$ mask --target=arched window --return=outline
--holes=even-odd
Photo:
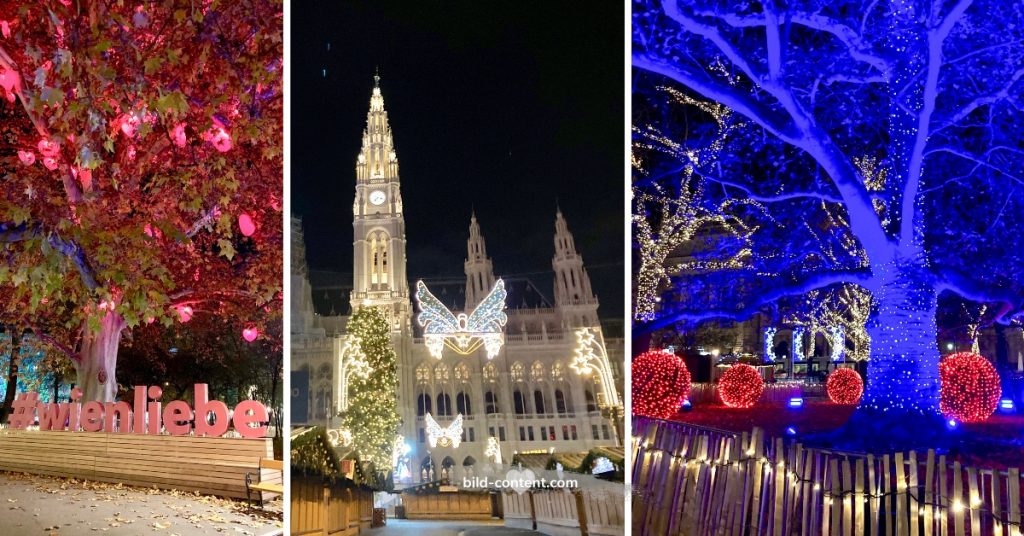
[[[516,362],[512,364],[510,369],[511,377],[513,381],[522,381],[524,377],[525,367],[521,362]]]
[[[434,465],[430,457],[428,456],[422,460],[421,464],[421,468],[420,474],[422,482],[428,482],[434,480],[435,470]]]
[[[416,368],[416,379],[417,383],[429,383],[431,377],[430,368],[425,362]]]
[[[454,468],[455,464],[454,460],[450,456],[446,456],[442,461],[441,471],[440,475],[442,479],[447,479],[451,478],[452,474],[452,469]]]
[[[524,396],[520,390],[516,389],[513,394],[514,407],[514,411],[516,415],[522,415],[526,413],[526,405]]]
[[[445,393],[441,393],[437,395],[437,414],[441,416],[452,416],[452,410],[450,396]]]
[[[551,372],[551,376],[552,380],[556,382],[564,380],[564,371],[563,366],[560,362],[556,362],[552,367]]]
[[[378,231],[370,234],[369,241],[371,267],[370,265],[371,284],[376,285],[382,285],[386,286],[388,283],[388,261],[387,254],[389,238],[385,232]]]
[[[485,394],[485,398],[486,414],[493,414],[500,413],[497,398],[492,391],[487,391]]]
[[[456,406],[457,412],[467,416],[472,414],[471,401],[469,395],[463,392],[459,392],[456,397]]]
[[[557,413],[562,414],[567,413],[567,409],[565,397],[562,390],[556,388],[555,393],[555,399],[556,409]]]
[[[597,411],[597,407],[594,396],[590,389],[586,389],[585,392],[585,398],[587,406],[587,411],[592,412]]]
[[[454,370],[455,377],[457,381],[461,381],[463,382],[468,381],[469,377],[469,369],[465,362],[457,364]]]
[[[538,414],[545,414],[545,408],[544,399],[542,391],[538,389],[534,391],[535,412]]]
[[[321,387],[317,392],[315,403],[315,414],[317,418],[321,418],[325,417],[325,396],[324,389]]]
[[[417,403],[417,416],[423,416],[427,413],[432,413],[432,403],[430,395],[423,393],[418,396]]]
[[[492,363],[488,363],[483,369],[483,375],[484,379],[490,382],[495,382],[497,379],[497,373],[496,369]]]
[[[545,380],[545,369],[543,364],[538,361],[532,365],[531,370],[530,377],[533,382],[539,382]]]

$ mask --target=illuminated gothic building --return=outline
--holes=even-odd
[[[397,352],[399,387],[395,394],[402,421],[399,432],[411,448],[407,464],[396,472],[396,483],[409,484],[449,477],[457,484],[462,476],[481,475],[496,457],[487,451],[489,438],[496,438],[505,465],[517,453],[541,451],[584,452],[593,447],[619,445],[615,426],[602,407],[614,405],[621,394],[623,339],[605,339],[598,315],[598,302],[563,213],[555,213],[552,266],[554,278],[553,301],[526,278],[503,279],[508,295],[502,347],[491,359],[483,346],[464,356],[445,348],[440,358],[432,356],[416,318],[415,283],[406,272],[406,232],[398,161],[380,87],[375,84],[356,166],[356,184],[353,205],[353,282],[349,295],[350,309],[368,306],[384,308],[392,324],[394,346]],[[292,218],[292,370],[308,376],[308,407],[305,424],[293,414],[293,424],[324,425],[330,429],[340,426],[341,369],[348,317],[315,306],[305,255],[300,220]],[[455,313],[472,311],[490,293],[499,279],[487,251],[482,226],[475,214],[470,217],[463,278],[458,281],[425,281],[431,292]],[[580,374],[572,367],[580,335],[592,334],[596,351],[607,355],[612,381],[602,382],[598,373]],[[461,445],[430,447],[429,416],[445,431],[462,415]]]

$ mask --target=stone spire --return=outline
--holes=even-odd
[[[590,281],[581,257],[576,250],[573,237],[560,209],[556,209],[556,215],[554,240],[555,250],[552,265],[555,275],[554,290],[556,306],[563,310],[564,320],[572,327],[597,324],[596,312],[598,301],[592,290]]]
[[[384,107],[384,101],[379,84],[380,79],[379,75],[374,75],[374,82],[367,119],[366,127],[363,133],[362,146],[357,158],[357,181],[378,180],[393,180],[398,178],[398,160],[394,148],[391,129],[388,120],[388,115]]]
[[[471,215],[471,220],[469,228],[469,237],[467,241],[467,257],[464,265],[466,277],[465,310],[470,311],[487,295],[494,286],[495,280],[491,258],[487,257],[485,241],[482,235],[474,211]]]
[[[366,124],[362,138],[362,145],[357,157],[355,195],[353,201],[353,290],[350,296],[353,311],[364,305],[386,308],[396,331],[410,328],[411,304],[406,269],[406,239],[397,156],[380,86],[380,76],[375,74]]]

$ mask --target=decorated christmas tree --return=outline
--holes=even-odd
[[[396,389],[398,385],[396,363],[396,354],[391,341],[389,322],[381,310],[374,307],[363,307],[356,310],[348,324],[349,336],[355,339],[358,349],[371,371],[365,378],[355,375],[350,378],[348,389],[348,408],[343,414],[343,428],[351,431],[353,447],[363,462],[372,463],[376,472],[383,473],[391,469],[392,451],[400,419],[396,409]]]

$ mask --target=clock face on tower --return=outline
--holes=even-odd
[[[374,205],[379,205],[383,204],[386,199],[386,194],[381,190],[375,190],[369,194],[369,201]]]

